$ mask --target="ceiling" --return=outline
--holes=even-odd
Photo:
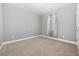
[[[52,8],[52,12],[53,11],[64,6],[68,5],[70,3],[10,3],[10,5],[12,5],[17,6],[30,11],[31,12],[33,12],[37,14],[41,14],[39,15],[44,14],[50,12]]]

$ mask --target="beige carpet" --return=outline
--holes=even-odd
[[[77,46],[72,44],[67,43],[54,40],[45,38],[40,36],[40,37],[35,38],[27,40],[25,40],[18,42],[13,43],[3,46],[3,47],[0,51],[0,55],[3,56],[74,56],[78,55],[78,53]]]

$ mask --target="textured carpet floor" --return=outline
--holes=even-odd
[[[46,38],[39,36],[41,37],[38,37],[31,39],[21,41],[9,44],[3,46],[3,47],[0,51],[0,55],[3,56],[74,56],[78,55],[78,53],[77,46],[75,45],[63,42],[50,39]]]

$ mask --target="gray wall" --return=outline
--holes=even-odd
[[[2,43],[3,39],[3,12],[2,14],[3,10],[2,12],[3,7],[2,9],[2,4],[0,4],[0,45]]]
[[[42,35],[47,35],[47,23],[48,15],[42,15],[41,18],[41,29]]]
[[[76,41],[76,35],[74,27],[75,29],[75,22],[76,16],[75,18],[76,9],[76,5],[75,4],[71,4],[67,6],[65,6],[62,8],[58,10],[57,10],[53,12],[56,12],[58,16],[57,15],[58,19],[57,17],[58,21],[58,37],[63,39],[72,41]],[[50,14],[48,14],[46,15],[41,16],[41,21],[43,22],[42,25],[42,34],[46,34],[47,28],[47,23],[46,22],[48,21],[44,18],[48,17],[46,16]],[[53,13],[52,12],[52,14],[53,14]]]
[[[58,20],[59,23],[58,28],[59,26],[58,30],[59,34],[58,32],[59,36],[58,34],[59,38],[63,38],[67,40],[74,41],[76,41],[76,34],[75,30],[76,22],[75,24],[76,19],[76,15],[75,17],[76,11],[76,5],[74,4],[70,4],[72,5],[69,5],[65,7],[58,11],[58,18],[59,22]]]
[[[5,4],[4,7],[4,13],[5,17],[4,15],[5,20],[4,18],[5,22],[5,33],[4,38],[5,36],[4,42],[7,41],[9,41],[21,38],[33,36],[41,34],[41,30],[40,25],[41,27],[40,20],[40,16],[37,15],[33,13],[30,13],[30,12],[18,7],[9,5],[7,4]]]
[[[46,24],[47,20],[46,22],[47,16],[48,15],[43,15],[42,14],[41,19],[40,21],[40,16],[36,14],[32,13],[30,13],[30,12],[18,7],[9,5],[8,4],[4,4],[4,5],[2,8],[2,4],[0,4],[0,44],[3,40],[3,42],[8,41],[15,40],[21,38],[33,36],[41,34],[46,34],[47,28],[47,22]],[[57,11],[58,12],[59,26],[59,36],[58,34],[59,38],[62,38],[64,35],[64,39],[69,40],[75,41],[75,32],[73,28],[74,25],[75,27],[75,10],[76,12],[75,7],[75,6],[76,5],[73,4],[69,5]],[[3,11],[3,15],[2,12],[2,10]],[[3,10],[1,9],[3,8]],[[4,35],[4,39],[3,37]]]
[[[77,28],[76,32],[76,36],[78,47],[79,45],[79,4],[78,2],[77,7],[76,12],[77,10],[76,15],[76,30]]]

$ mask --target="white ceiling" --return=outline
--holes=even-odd
[[[42,15],[40,14],[44,14],[50,12],[51,8],[53,10],[55,10],[69,4],[70,3],[12,3],[9,5],[12,5],[20,7],[30,11],[31,12],[32,12]]]

